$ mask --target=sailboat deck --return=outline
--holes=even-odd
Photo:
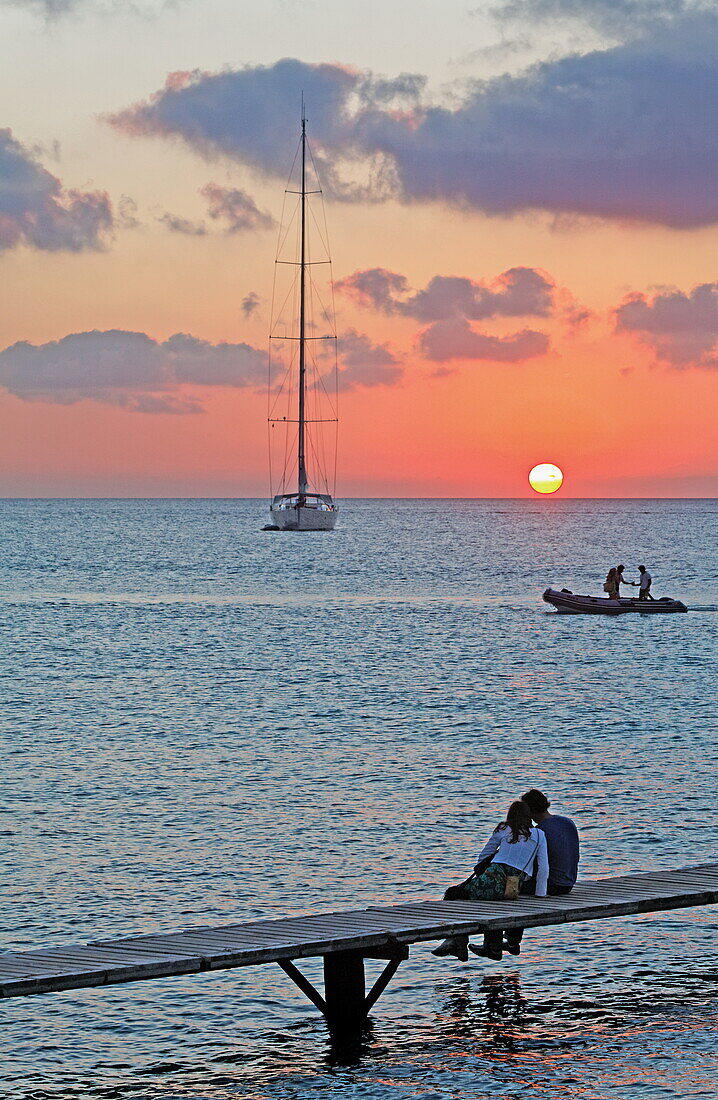
[[[448,902],[436,900],[207,927],[192,928],[171,934],[139,935],[0,955],[0,997],[6,998],[233,968],[345,952],[357,952],[367,955],[405,951],[408,944],[439,939],[455,933],[473,934],[497,928],[550,926],[718,903],[718,862],[668,871],[654,871],[579,883],[568,896],[542,898],[524,897],[515,902]]]

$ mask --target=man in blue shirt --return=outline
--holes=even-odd
[[[531,789],[522,796],[522,801],[527,803],[536,826],[545,834],[548,849],[549,875],[547,891],[548,895],[564,895],[570,892],[577,879],[579,856],[579,839],[577,827],[570,818],[549,813],[550,802],[544,793],[536,789]],[[506,929],[504,935],[503,949],[514,955],[520,954],[520,947],[524,929]],[[522,886],[521,893],[535,893],[535,880],[532,878]]]

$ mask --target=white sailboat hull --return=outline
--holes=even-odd
[[[273,524],[281,530],[306,531],[326,531],[333,530],[337,519],[337,509],[319,509],[314,507],[298,506],[291,507],[271,507],[270,511]]]

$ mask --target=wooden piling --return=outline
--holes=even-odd
[[[324,956],[324,975],[326,1015],[328,1025],[333,1032],[346,1034],[360,1031],[366,1017],[366,999],[364,957],[360,951],[339,951]]]

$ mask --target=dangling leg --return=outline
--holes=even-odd
[[[520,955],[521,945],[524,929],[522,928],[512,928],[504,931],[503,936],[504,940],[503,945],[504,949],[513,955]]]
[[[447,938],[436,948],[432,952],[433,955],[441,957],[446,956],[454,956],[464,962],[468,961],[468,935],[459,935]]]
[[[484,933],[483,945],[481,948],[470,944],[470,949],[474,954],[497,961],[502,960],[502,934],[501,929]]]

